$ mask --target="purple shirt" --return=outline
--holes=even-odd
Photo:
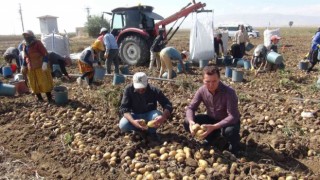
[[[199,106],[202,101],[207,109],[207,115],[213,118],[219,122],[217,123],[220,127],[224,127],[230,125],[235,124],[240,121],[240,114],[238,108],[238,100],[237,96],[235,92],[232,88],[227,86],[220,81],[218,87],[214,94],[211,94],[205,85],[199,88],[195,94],[191,102],[187,108],[186,115],[187,120],[194,119],[195,113]]]

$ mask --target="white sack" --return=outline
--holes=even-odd
[[[272,29],[274,30],[266,29],[264,32],[264,45],[267,47],[269,47],[271,43],[271,36],[276,35],[280,36],[281,38],[280,34],[280,30],[279,28],[277,29]]]
[[[61,35],[52,33],[50,34],[42,34],[41,39],[42,42],[48,51],[52,51],[62,56],[70,56],[70,53],[69,40],[67,36],[68,35]]]

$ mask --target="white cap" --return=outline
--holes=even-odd
[[[103,27],[100,29],[100,34],[108,30],[106,29],[108,28]]]
[[[182,54],[186,55],[187,57],[191,54],[187,51],[182,51]]]
[[[143,72],[138,72],[134,74],[133,77],[133,85],[135,89],[137,89],[146,88],[148,84],[148,80],[147,75]]]

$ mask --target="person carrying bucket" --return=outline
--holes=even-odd
[[[182,72],[185,72],[185,68],[183,64],[182,58],[180,52],[173,47],[167,47],[163,49],[162,49],[160,53],[160,57],[161,65],[160,71],[159,78],[161,78],[166,68],[167,70],[167,79],[171,79],[173,76],[173,70],[172,61],[179,61],[179,62],[182,66]]]
[[[52,74],[53,77],[57,77],[60,75],[57,75],[63,73],[68,80],[70,80],[70,75],[69,77],[68,73],[66,69],[66,66],[70,66],[72,63],[71,58],[67,56],[62,57],[62,56],[54,52],[50,51],[48,53],[48,61],[49,65],[53,71]],[[60,67],[61,73],[59,70],[55,70],[53,69],[53,65],[57,65]]]
[[[257,69],[256,70],[256,74],[255,72],[256,76],[260,71],[262,67],[265,69],[267,65],[267,61],[266,59],[267,53],[268,51],[266,46],[263,45],[265,44],[259,44],[255,49],[253,55],[251,59],[251,70]]]
[[[311,48],[309,54],[308,53],[308,58],[311,64],[312,65],[308,68],[307,73],[311,73],[310,72],[316,64],[316,63],[320,62],[320,58],[319,57],[320,55],[317,53],[319,53],[320,45],[320,28],[319,26],[318,30],[313,37],[311,44]]]
[[[173,110],[172,104],[169,100],[163,93],[160,89],[149,84],[147,75],[143,72],[138,72],[133,75],[133,83],[126,86],[123,92],[120,108],[120,112],[123,116],[119,123],[119,127],[122,132],[128,132],[132,131],[141,133],[147,136],[148,143],[160,140],[158,135],[156,134],[156,130],[164,123],[165,123],[170,116]],[[162,112],[157,109],[158,103],[162,106],[163,110]],[[154,123],[147,123],[151,121]]]
[[[27,30],[22,34],[25,41],[23,45],[24,58],[22,63],[21,72],[27,76],[28,80],[29,87],[31,87],[32,93],[34,93],[39,101],[44,101],[40,93],[45,93],[49,102],[53,102],[51,92],[53,88],[53,80],[51,75],[51,71],[50,66],[48,69],[48,54],[47,50],[40,40],[36,39],[33,32],[31,30]]]
[[[82,73],[81,77],[79,77],[77,78],[77,82],[81,87],[83,80],[84,82],[85,78],[88,86],[90,89],[93,82],[94,74],[94,67],[97,67],[98,65],[98,58],[99,52],[104,51],[105,49],[102,42],[99,40],[95,40],[93,44],[85,49],[81,52],[80,58],[78,61],[78,65],[80,72],[81,73]]]
[[[270,38],[271,43],[270,44],[267,48],[269,52],[271,51],[277,53],[278,53],[278,45],[281,38],[280,36],[276,35],[272,35]],[[276,70],[279,65],[278,64],[274,64],[267,62],[266,68],[267,67],[269,67],[270,70]]]
[[[220,81],[220,72],[218,67],[212,66],[206,66],[203,70],[203,85],[196,92],[193,98],[189,104],[186,109],[186,117],[183,125],[186,131],[192,133],[190,134],[195,135],[194,128],[192,128],[195,124],[202,125],[205,129],[203,133],[199,135],[201,139],[205,139],[205,141],[209,144],[213,143],[216,139],[222,136],[226,138],[229,146],[227,147],[230,152],[237,155],[239,151],[240,135],[239,133],[240,129],[240,115],[238,107],[238,98],[234,89],[226,85]],[[195,114],[197,111],[201,103],[205,105],[207,112],[203,114]]]

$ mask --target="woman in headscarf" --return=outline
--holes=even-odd
[[[22,73],[26,74],[28,78],[28,82],[31,89],[33,94],[35,94],[39,101],[44,101],[40,93],[45,93],[49,102],[52,102],[52,97],[51,92],[53,88],[53,82],[50,69],[48,69],[48,53],[46,49],[40,40],[36,39],[33,32],[31,30],[27,30],[22,34],[25,41],[23,45],[24,58],[23,59]]]
[[[78,65],[80,72],[81,74],[82,72],[82,76],[77,79],[77,83],[80,85],[81,85],[83,80],[86,78],[87,83],[89,87],[90,87],[93,82],[94,72],[94,67],[98,66],[98,56],[99,52],[104,51],[105,49],[103,44],[102,41],[98,40],[96,40],[92,45],[83,50],[78,61]]]

